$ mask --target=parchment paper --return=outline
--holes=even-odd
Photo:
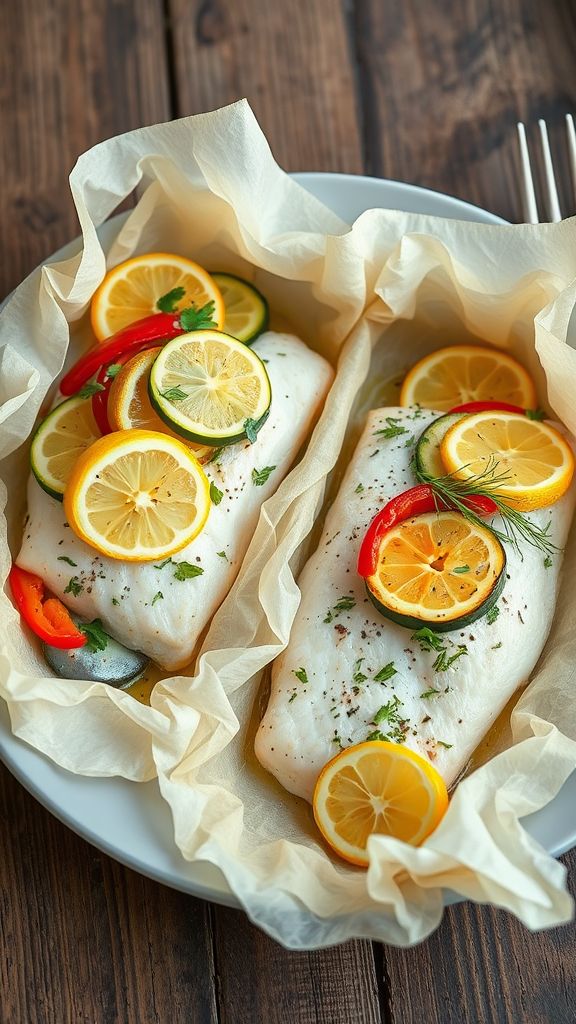
[[[14,732],[65,767],[80,773],[144,780],[156,776],[174,817],[174,838],[184,857],[216,864],[251,917],[281,942],[295,948],[320,946],[363,935],[406,946],[426,937],[442,917],[443,889],[509,909],[533,929],[568,921],[573,908],[565,887],[565,871],[523,829],[519,819],[549,802],[576,765],[576,706],[573,700],[576,606],[570,583],[576,564],[576,539],[569,546],[554,627],[534,676],[512,713],[512,744],[459,784],[443,823],[419,850],[376,835],[370,841],[371,866],[366,873],[333,860],[319,840],[308,805],[290,796],[256,764],[252,747],[261,707],[260,673],[286,645],[299,598],[294,576],[303,559],[330,471],[347,455],[364,408],[384,400],[395,378],[422,353],[452,341],[484,339],[511,351],[535,374],[542,402],[575,432],[576,354],[566,338],[576,298],[576,225],[492,227],[382,211],[368,211],[350,229],[279,170],[245,101],[219,111],[138,131],[99,145],[80,158],[70,180],[84,238],[78,256],[35,273],[21,285],[0,317],[0,453],[9,496],[0,547],[2,580],[19,545],[28,462],[26,441],[45,393],[62,366],[69,338],[75,355],[90,341],[84,311],[106,268],[136,252],[171,248],[214,269],[228,269],[255,279],[278,316],[286,318],[308,343],[339,364],[335,383],[304,457],[265,506],[238,579],[213,621],[196,668],[155,685],[150,708],[100,684],[69,683],[51,678],[6,595],[0,600],[0,694],[7,702]],[[142,197],[105,256],[95,229],[137,185]]]

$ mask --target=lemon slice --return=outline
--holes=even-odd
[[[438,825],[448,806],[448,797],[445,784],[438,771],[421,757],[406,747],[386,741],[370,741],[351,746],[340,753],[324,767],[317,781],[313,798],[314,817],[323,836],[335,852],[348,861],[359,866],[367,866],[369,862],[366,850],[368,838],[375,833],[394,837],[414,846],[419,845]]]
[[[148,384],[151,367],[161,350],[161,346],[142,351],[128,361],[114,379],[109,392],[107,411],[109,423],[113,430],[141,429],[152,430],[181,438],[172,431],[153,409],[148,392]],[[215,449],[188,441],[188,445],[201,463],[209,461]]]
[[[158,311],[156,304],[159,299],[177,287],[183,287],[186,293],[176,305],[179,310],[193,304],[199,307],[214,301],[214,319],[220,329],[223,325],[225,316],[224,301],[214,279],[195,262],[173,254],[161,253],[148,253],[125,261],[108,272],[93,297],[91,307],[91,324],[97,339],[103,340],[132,323]]]
[[[70,526],[81,539],[107,556],[128,561],[146,561],[169,556],[186,546],[202,530],[210,510],[209,483],[199,463],[185,444],[165,434],[142,430],[129,430],[108,434],[97,441],[79,457],[72,471],[64,494],[64,508]]]
[[[496,349],[472,345],[458,345],[437,350],[417,363],[409,372],[403,382],[400,395],[401,406],[417,405],[441,411],[447,411],[457,405],[474,401],[506,401],[524,408],[535,408],[537,401],[535,386],[527,371],[512,357]]]
[[[493,467],[496,474],[505,474],[507,479],[497,484],[496,492],[518,511],[528,511],[547,506],[558,500],[570,486],[574,472],[574,458],[572,450],[562,435],[548,424],[515,413],[491,411],[463,417],[448,430],[440,444],[441,456],[447,471],[460,479],[466,480],[483,473]]]
[[[505,583],[506,556],[501,543],[489,529],[471,522],[458,512],[435,512],[421,515],[402,522],[385,533],[380,544],[377,568],[374,574],[366,580],[368,595],[381,614],[403,626],[416,629],[424,625],[441,632],[468,625],[487,612],[500,595]]]
[[[150,374],[149,391],[152,403],[162,419],[176,432],[201,444],[220,446],[234,443],[257,431],[267,415],[271,400],[270,383],[263,362],[251,349],[228,335],[212,330],[202,330],[178,337],[165,345],[153,364]]]
[[[62,500],[66,484],[76,460],[100,435],[92,410],[91,400],[77,397],[73,397],[59,404],[41,423],[37,429],[32,441],[30,456],[32,470],[41,487],[53,497]]]
[[[211,274],[222,295],[225,306],[225,319],[223,331],[227,334],[246,344],[250,344],[267,328],[269,319],[269,310],[267,301],[255,287],[242,279],[231,274],[218,272]]]

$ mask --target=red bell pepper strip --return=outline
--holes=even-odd
[[[149,316],[133,323],[117,332],[106,341],[95,346],[78,361],[61,380],[60,387],[61,393],[66,396],[73,395],[105,365],[119,362],[122,355],[129,357],[144,349],[161,342],[166,342],[186,332],[181,324],[178,312],[166,313],[160,312]]]
[[[108,405],[109,392],[115,376],[108,376],[108,371],[111,364],[107,363],[101,367],[97,377],[97,383],[102,385],[102,390],[97,391],[92,397],[92,411],[98,427],[102,435],[112,432],[107,413]],[[133,356],[134,352],[130,351],[116,357],[114,365],[122,366]]]
[[[525,415],[527,411],[523,408],[513,404],[501,401],[478,401],[461,404],[450,409],[450,413],[464,413],[473,414],[488,411],[505,411]]]
[[[430,512],[447,510],[451,508],[450,504],[439,497],[434,491],[433,487],[427,484],[419,484],[403,492],[388,502],[380,512],[372,519],[361,545],[358,558],[357,569],[360,576],[366,578],[372,576],[377,569],[379,552],[382,539],[386,532],[399,523],[407,519]],[[498,510],[496,503],[490,497],[479,495],[461,498],[461,503],[479,516],[488,516],[496,514]]]
[[[63,603],[57,598],[45,598],[45,585],[41,578],[18,567],[13,565],[8,576],[13,596],[21,616],[33,632],[47,644],[62,649],[80,648],[87,643],[87,635],[75,625]]]

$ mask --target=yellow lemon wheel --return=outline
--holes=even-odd
[[[324,767],[316,783],[313,800],[314,817],[322,835],[335,852],[350,863],[362,866],[368,866],[367,839],[374,834],[391,836],[414,846],[419,845],[438,825],[449,805],[445,783],[439,773],[419,755],[404,746],[385,741],[362,742],[344,750]]]
[[[546,423],[530,419],[520,414],[504,412],[485,412],[467,416],[457,422],[447,431],[440,445],[441,457],[447,471],[459,479],[466,480],[486,472],[492,467],[497,475],[503,474],[505,478],[494,488],[500,496],[518,511],[529,511],[550,505],[559,499],[569,487],[574,473],[574,457],[571,447],[558,431]]]
[[[185,444],[165,434],[142,430],[128,430],[109,434],[96,441],[76,462],[65,490],[64,507],[69,524],[78,536],[97,550],[109,557],[129,561],[147,561],[165,558],[180,550],[192,541],[203,528],[210,510],[209,482],[196,458]]]
[[[400,395],[400,406],[416,405],[440,411],[448,411],[456,405],[476,401],[504,401],[525,408],[535,408],[537,401],[535,386],[527,371],[512,357],[496,349],[472,345],[457,345],[437,350],[417,363],[408,373],[403,382]]]
[[[91,307],[91,322],[94,333],[99,340],[103,340],[132,323],[158,311],[156,304],[158,300],[176,287],[184,287],[185,294],[177,304],[178,310],[194,304],[199,308],[210,301],[214,302],[214,319],[219,330],[223,327],[225,318],[224,301],[217,285],[209,273],[193,261],[173,254],[161,253],[148,253],[125,261],[108,272],[93,297]]]

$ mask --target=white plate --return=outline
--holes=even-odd
[[[171,814],[160,795],[157,783],[135,784],[119,778],[95,779],[74,775],[60,768],[11,734],[6,706],[0,703],[0,757],[18,780],[49,810],[75,832],[114,858],[145,875],[182,891],[231,906],[239,906],[219,871],[208,864],[189,864],[180,855],[174,844]],[[491,223],[503,223],[500,218],[460,200],[414,186],[373,178],[346,175],[302,173],[294,177],[350,224],[363,210],[378,207]],[[576,845],[576,772],[551,804],[525,821],[528,831],[555,856]],[[115,219],[104,226],[102,233],[104,239],[118,230],[119,220]],[[78,246],[78,240],[56,255],[63,258],[70,255]]]

